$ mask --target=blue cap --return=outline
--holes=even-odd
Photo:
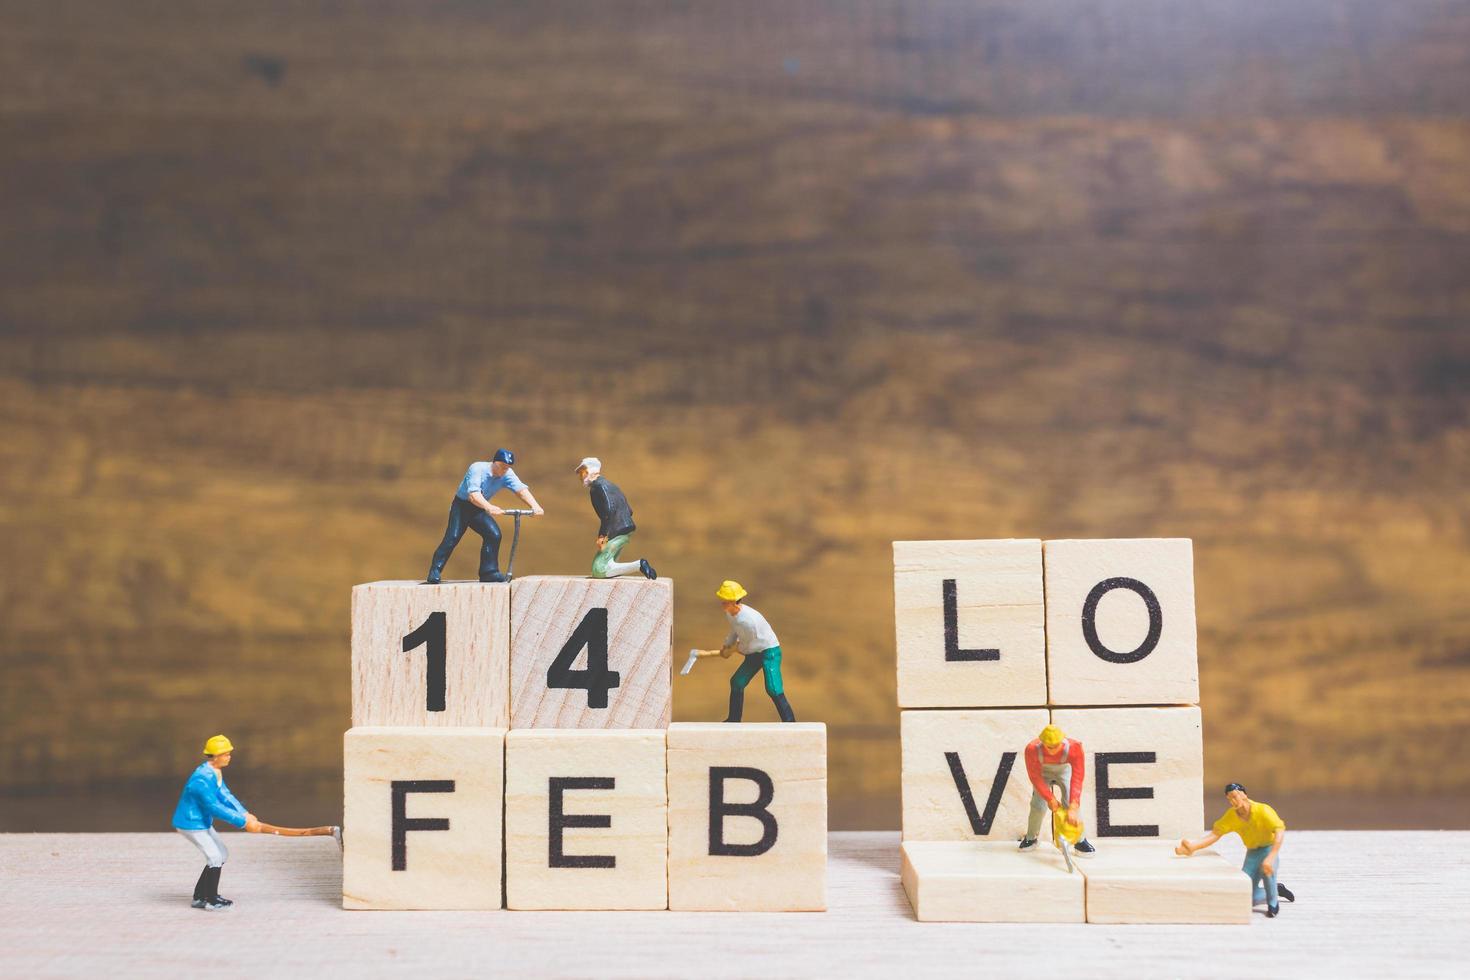
[[[514,465],[515,459],[513,451],[503,448],[499,448],[492,457],[492,461],[498,462],[502,462],[508,465]]]

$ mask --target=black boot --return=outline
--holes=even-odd
[[[206,864],[200,875],[194,890],[191,904],[195,908],[204,908],[207,901],[211,896],[209,884],[212,868]]]
[[[729,699],[729,710],[727,718],[723,720],[727,723],[737,723],[741,722],[743,711],[743,690],[732,688]]]
[[[227,907],[231,906],[234,902],[219,895],[219,883],[222,872],[222,867],[213,869],[214,873],[212,877],[212,900],[217,906]]]
[[[1285,899],[1289,902],[1294,903],[1295,899],[1294,893],[1283,884],[1278,883],[1276,887],[1278,896]]]
[[[782,722],[796,722],[795,716],[786,696],[782,693],[773,697],[772,699]]]

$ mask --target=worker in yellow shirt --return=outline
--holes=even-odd
[[[1186,856],[1211,845],[1230,833],[1237,833],[1247,849],[1242,869],[1253,882],[1253,904],[1267,903],[1267,917],[1275,917],[1278,913],[1278,896],[1294,903],[1295,895],[1283,884],[1277,883],[1276,876],[1280,868],[1279,853],[1284,840],[1285,824],[1272,807],[1264,803],[1252,801],[1241,783],[1229,783],[1224,790],[1230,808],[1214,824],[1210,835],[1195,841],[1181,840],[1175,854]]]

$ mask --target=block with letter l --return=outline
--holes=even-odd
[[[669,908],[677,910],[782,911],[824,910],[826,906],[827,780],[826,725],[819,723],[674,723],[668,730],[669,838]]]
[[[499,909],[502,904],[502,827],[504,728],[357,727],[344,735],[343,907],[347,909]]]
[[[1041,541],[1034,539],[1013,540],[897,541],[893,543],[898,704],[902,708],[943,707],[1038,706],[1047,702]]]
[[[663,909],[667,907],[667,804],[665,731],[520,729],[508,732],[506,747],[506,907],[513,909]]]
[[[409,581],[381,581],[354,586],[352,593],[352,722],[354,726],[448,726],[507,727],[509,720],[510,590],[507,584],[459,582],[430,585]]]

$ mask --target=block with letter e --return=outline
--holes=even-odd
[[[1049,540],[1044,543],[1049,703],[1053,705],[1197,704],[1199,693],[1192,542],[1188,539],[1144,539]]]
[[[1176,707],[1053,708],[1052,719],[1068,739],[1080,739],[1084,748],[1085,781],[1080,803],[1088,835],[1102,850],[1110,838],[1178,838],[1197,834],[1204,823],[1202,791],[1203,773],[1201,713],[1197,706]]]
[[[597,579],[559,576],[530,576],[511,583],[511,728],[591,728],[650,729],[667,727],[671,712],[673,581],[638,578]]]
[[[669,908],[676,910],[767,911],[818,911],[826,908],[827,778],[826,725],[819,723],[675,723],[668,730],[669,849]]]
[[[466,910],[500,909],[502,902],[502,827],[504,728],[356,727],[344,735],[343,907],[347,909],[421,909]]]
[[[506,900],[510,909],[665,909],[667,905],[667,804],[665,731],[520,729],[508,732],[506,746]]]
[[[1040,707],[1009,709],[952,709],[906,710],[901,712],[901,746],[902,824],[904,841],[1018,840],[1026,828],[1031,789],[1022,755],[1025,746],[1049,723],[1049,710]]]
[[[899,541],[893,542],[898,705],[902,708],[1040,705],[1046,704],[1046,648],[1041,541],[1033,539],[1009,540]]]
[[[463,582],[430,585],[409,581],[384,581],[356,585],[352,592],[352,722],[354,726],[451,726],[506,727],[509,723],[510,589],[506,584]]]

